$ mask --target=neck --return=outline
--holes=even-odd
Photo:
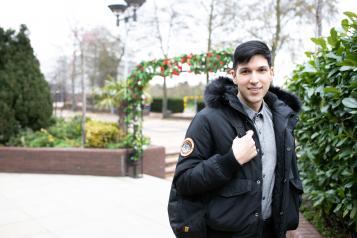
[[[259,112],[261,108],[263,102],[262,101],[255,103],[250,103],[245,100],[239,92],[238,91],[238,95],[237,95],[240,101],[249,107],[256,112]]]

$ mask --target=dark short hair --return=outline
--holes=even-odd
[[[261,55],[265,58],[266,58],[270,67],[271,67],[271,52],[267,45],[264,42],[260,41],[247,41],[237,46],[233,55],[233,69],[237,68],[238,64],[244,63],[248,63],[253,56],[257,55]]]

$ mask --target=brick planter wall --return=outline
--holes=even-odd
[[[151,146],[151,147],[145,150],[144,153],[143,158],[144,156],[143,163],[143,167],[144,174],[147,174],[161,178],[165,178],[165,166],[166,168],[165,161],[165,148],[162,146]]]
[[[125,176],[126,166],[126,157],[128,150],[124,149],[90,149],[68,148],[31,148],[9,147],[0,147],[0,172],[13,172],[36,173],[78,174],[83,175],[121,176]],[[144,151],[143,164],[143,173],[162,178],[165,176],[165,151],[164,147],[156,146],[151,146]]]
[[[297,229],[293,231],[288,231],[286,238],[323,238],[318,232],[312,225],[312,224],[307,221],[300,212],[299,219],[299,225]]]

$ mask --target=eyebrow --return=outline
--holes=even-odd
[[[251,70],[247,67],[243,67],[241,68],[237,71],[241,72],[245,70]]]
[[[252,70],[248,67],[243,67],[239,69],[238,72],[241,72],[245,70]],[[258,69],[269,69],[269,67],[265,65],[261,66],[259,66]]]

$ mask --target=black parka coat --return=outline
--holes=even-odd
[[[175,232],[180,237],[238,238],[261,237],[263,223],[261,213],[262,185],[262,166],[260,145],[256,130],[252,121],[245,112],[237,96],[237,88],[230,78],[220,77],[207,86],[204,99],[207,106],[194,117],[187,131],[186,137],[191,139],[193,143],[188,149],[192,149],[191,153],[186,156],[180,155],[176,169],[170,195],[169,208],[170,223],[182,219],[186,220],[183,225],[190,227]],[[276,143],[277,161],[275,172],[275,182],[273,192],[272,216],[276,238],[285,238],[286,230],[296,229],[298,222],[298,210],[301,201],[302,187],[297,168],[293,130],[298,119],[297,114],[300,109],[300,103],[296,96],[272,86],[264,98],[272,112]],[[243,136],[247,130],[253,130],[258,156],[242,166],[237,162],[231,148],[234,138]],[[191,237],[189,232],[193,232]]]

